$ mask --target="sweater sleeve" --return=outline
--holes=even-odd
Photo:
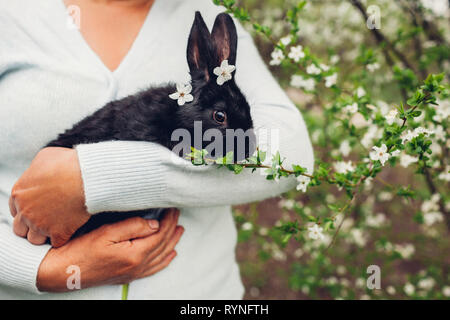
[[[36,277],[41,263],[50,248],[50,245],[43,245],[37,246],[30,243],[25,239],[17,236],[13,233],[11,225],[1,220],[0,221],[0,284],[12,287],[36,294],[40,293],[36,286]]]
[[[112,141],[92,144],[83,144],[76,147],[80,162],[88,211],[93,214],[104,211],[127,211],[159,207],[200,207],[241,204],[259,200],[278,195],[296,186],[295,177],[283,178],[277,182],[266,180],[264,175],[247,170],[237,175],[224,168],[219,169],[213,166],[195,166],[177,157],[169,150],[155,143],[143,142]],[[262,60],[250,36],[238,24],[238,52],[236,70],[236,81],[250,104],[255,130],[268,130],[273,138],[266,142],[269,150],[278,151],[285,159],[284,166],[288,168],[295,163],[305,167],[312,173],[314,163],[313,152],[305,124],[299,112],[274,79]]]

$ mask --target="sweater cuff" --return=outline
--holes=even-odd
[[[153,143],[129,141],[110,141],[91,144],[84,144],[76,146],[82,175],[87,211],[92,214],[108,211],[127,211],[140,210],[152,207],[157,207],[166,189],[164,168],[161,164],[160,154],[163,147]]]
[[[51,247],[50,245],[34,245],[12,233],[12,229],[9,225],[1,224],[0,226],[0,279],[2,279],[2,284],[36,294],[42,293],[36,288],[36,280],[40,264],[45,257]],[[1,261],[6,258],[7,258],[7,261]]]

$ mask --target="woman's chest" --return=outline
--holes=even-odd
[[[14,63],[5,63],[0,68],[0,164],[14,165],[18,162],[29,163],[39,149],[63,131],[70,128],[80,120],[96,111],[108,102],[137,92],[146,88],[151,85],[157,85],[169,81],[185,81],[187,76],[185,60],[175,55],[164,57],[164,53],[169,50],[163,47],[147,61],[138,61],[122,71],[120,76],[89,65],[72,66],[62,63],[61,64],[27,60],[22,61],[15,59]]]

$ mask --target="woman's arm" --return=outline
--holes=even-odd
[[[296,183],[294,178],[282,179],[278,183],[266,180],[264,176],[248,171],[236,175],[225,169],[221,170],[214,167],[195,167],[186,162],[174,161],[174,154],[160,145],[144,142],[133,142],[116,141],[91,144],[79,145],[77,149],[83,179],[87,208],[90,213],[105,211],[127,211],[153,207],[186,207],[213,206],[251,202],[280,194],[294,187]],[[275,136],[278,130],[278,146],[270,145],[272,151],[280,151],[281,156],[286,158],[286,168],[294,163],[307,167],[310,172],[313,168],[313,153],[306,127],[300,114],[273,78],[260,57],[250,36],[239,26],[238,55],[237,59],[236,80],[251,106],[252,114],[256,130],[262,127],[269,129]]]
[[[182,227],[177,225],[179,214],[178,210],[172,209],[164,217],[160,224],[155,220],[147,220],[137,217],[102,227],[80,237],[72,240],[60,248],[53,248],[49,245],[36,246],[13,234],[10,224],[4,218],[0,223],[0,284],[36,294],[43,292],[60,292],[69,291],[67,284],[67,267],[74,265],[79,267],[81,272],[81,289],[108,284],[119,284],[128,283],[136,279],[149,276],[167,267],[176,256],[175,247],[184,231]]]
[[[30,243],[25,239],[16,236],[13,232],[10,224],[3,217],[0,221],[0,284],[17,288],[32,293],[39,293],[36,284],[36,276],[38,272],[39,266],[51,247],[50,245],[36,246]]]
[[[65,245],[59,248],[52,248],[42,262],[37,275],[36,284],[39,291],[54,292],[63,292],[71,290],[67,286],[68,275],[66,271],[69,266],[75,266],[79,267],[81,279],[80,280],[80,289],[104,285],[129,283],[137,279],[150,276],[168,266],[176,255],[174,248],[185,230],[177,224],[179,216],[179,211],[172,209],[164,217],[159,228],[157,223],[152,225],[145,219],[138,217],[131,218],[114,224],[105,225],[98,229],[70,241]]]

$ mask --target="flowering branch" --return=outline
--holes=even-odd
[[[387,64],[398,75],[400,87],[404,100],[397,108],[382,112],[372,105],[371,97],[361,86],[354,90],[346,88],[337,81],[337,67],[326,65],[307,48],[298,44],[299,17],[307,1],[301,1],[286,13],[286,20],[290,27],[289,34],[277,41],[270,28],[252,21],[246,10],[237,6],[235,0],[213,0],[217,4],[222,5],[239,20],[251,23],[254,31],[268,39],[274,48],[269,65],[284,67],[288,70],[295,70],[290,83],[292,87],[300,88],[309,93],[314,93],[321,106],[326,106],[315,86],[321,83],[333,93],[330,105],[325,107],[324,113],[327,123],[339,122],[342,130],[346,131],[364,151],[372,147],[369,157],[365,157],[355,163],[340,161],[332,165],[321,159],[313,175],[300,166],[294,166],[292,170],[284,168],[279,153],[275,154],[270,164],[258,158],[237,164],[221,163],[213,159],[205,160],[203,164],[216,164],[224,166],[238,174],[244,169],[265,169],[268,180],[276,180],[280,178],[295,175],[299,184],[297,190],[306,191],[307,186],[318,186],[324,182],[344,190],[349,199],[344,206],[332,208],[337,214],[323,220],[325,230],[333,229],[336,216],[347,211],[357,195],[362,184],[374,178],[386,185],[385,181],[377,176],[387,162],[395,166],[399,157],[402,165],[416,163],[418,173],[423,174],[432,193],[440,193],[433,180],[431,172],[446,170],[444,166],[431,166],[431,145],[435,143],[430,136],[437,135],[431,130],[418,126],[418,118],[424,116],[428,118],[439,117],[432,122],[435,127],[442,126],[444,130],[447,128],[445,116],[439,115],[439,109],[434,110],[430,106],[438,106],[438,96],[448,98],[448,85],[442,85],[444,74],[429,75],[419,87],[412,81],[405,84],[409,77],[414,78],[407,71],[398,69],[394,64],[394,57],[398,58],[407,68],[413,71],[417,69],[407,57],[376,28],[371,31],[385,56]],[[375,55],[369,48],[361,52],[360,62],[371,72],[378,68]],[[352,117],[357,113],[363,116],[365,121],[371,123],[368,130],[357,128],[352,122]],[[444,215],[450,230],[450,218],[445,206],[445,199],[441,195],[439,203],[440,210]],[[398,196],[411,197],[415,194],[409,187],[400,187],[397,192]],[[351,1],[367,21],[366,9],[359,0]],[[343,222],[340,223],[327,249],[334,243]],[[331,140],[326,128],[323,134],[327,139],[323,145],[327,147]],[[322,224],[319,220],[308,217],[309,221],[314,222],[318,225]],[[358,80],[364,79],[363,73]],[[191,161],[196,157],[192,154]]]

